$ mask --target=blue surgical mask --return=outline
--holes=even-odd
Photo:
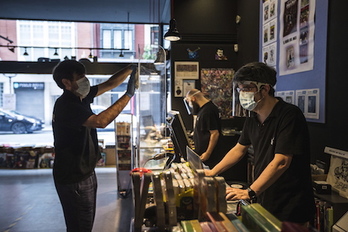
[[[254,97],[257,92],[249,92],[241,91],[239,94],[239,98],[241,106],[245,109],[250,111],[254,110],[257,105],[259,102],[260,101],[255,102]]]
[[[90,91],[90,84],[89,80],[85,77],[83,78],[82,78],[76,81],[77,85],[78,85],[78,89],[75,91],[83,98],[85,98],[88,94]]]

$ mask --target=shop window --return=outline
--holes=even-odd
[[[39,21],[35,21],[17,20],[18,36],[18,44],[20,44],[18,56],[18,60],[23,61],[36,61],[39,57],[44,57],[52,59],[62,59],[66,56],[69,57],[73,56],[74,51],[70,48],[75,46],[73,37],[74,39],[75,24],[70,22],[61,22]]]
[[[101,34],[101,40],[102,48],[107,50],[101,50],[100,55],[101,53],[101,58],[112,58],[125,57],[130,58],[134,53],[134,24],[100,24]],[[124,50],[116,50],[118,49],[126,49]]]

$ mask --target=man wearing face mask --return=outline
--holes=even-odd
[[[55,160],[53,168],[53,175],[56,188],[63,209],[67,231],[92,231],[94,221],[96,206],[96,202],[97,182],[94,170],[97,162],[101,157],[99,149],[96,128],[104,128],[116,118],[127,104],[135,93],[136,73],[136,65],[130,65],[113,74],[108,80],[98,85],[90,87],[89,81],[85,75],[86,72],[83,64],[74,60],[66,60],[59,63],[53,70],[53,78],[58,86],[63,89],[63,93],[56,101],[54,106],[52,123],[54,139],[55,155]],[[100,95],[120,85],[130,74],[126,93],[107,109],[97,115],[92,112],[90,105],[95,97]]]
[[[274,87],[276,83],[276,71],[272,68],[263,63],[254,62],[246,65],[239,69],[235,74],[233,81],[239,93],[239,99],[243,108],[252,111],[251,116],[246,119],[243,130],[238,142],[214,168],[206,171],[206,175],[211,176],[218,174],[237,163],[247,152],[248,148],[252,145],[254,150],[254,181],[248,189],[226,188],[226,198],[232,200],[244,199],[259,203],[281,221],[288,221],[305,225],[313,218],[315,209],[310,168],[309,134],[306,121],[301,110],[296,106],[285,102],[280,98],[274,97]]]
[[[191,89],[187,94],[185,99],[184,99],[191,109],[193,115],[196,115],[196,120],[194,124],[195,125],[194,129],[193,138],[195,146],[195,152],[200,155],[201,159],[205,164],[211,168],[215,166],[222,158],[219,151],[219,142],[221,134],[221,123],[220,114],[217,106],[210,100],[206,98],[202,92],[197,89]]]

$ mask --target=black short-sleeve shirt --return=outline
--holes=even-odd
[[[210,138],[210,130],[218,130],[221,136],[221,122],[219,110],[217,106],[211,101],[209,101],[201,107],[197,115],[193,137],[195,145],[195,150],[198,155],[202,155],[207,149],[209,144]],[[204,162],[207,165],[212,167],[222,159],[217,156],[222,156],[218,151],[220,145],[217,144],[213,152],[208,160]]]
[[[66,90],[64,92],[56,101],[54,106],[52,123],[54,139],[55,156],[53,172],[56,183],[65,184],[75,183],[85,179],[93,172],[97,162],[100,158],[100,153],[98,145],[97,134],[95,128],[89,128],[82,125],[93,113],[90,107],[91,104],[98,91],[97,86],[92,87],[87,97],[82,100],[71,92]]]
[[[279,98],[277,103],[268,118],[261,124],[257,119],[255,114],[251,117],[246,119],[241,137],[238,142],[243,145],[252,145],[254,150],[254,177],[257,179],[276,154],[294,155],[290,166],[275,183],[271,186],[258,197],[258,201],[262,205],[279,219],[283,221],[302,222],[308,221],[312,218],[314,211],[314,200],[312,188],[310,168],[310,147],[309,134],[306,121],[303,114],[297,106],[285,102]]]

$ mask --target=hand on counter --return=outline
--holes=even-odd
[[[226,200],[249,200],[249,197],[248,190],[244,189],[240,189],[228,187],[226,189]]]
[[[204,169],[205,175],[206,176],[215,176],[215,175],[212,170],[208,169]]]

